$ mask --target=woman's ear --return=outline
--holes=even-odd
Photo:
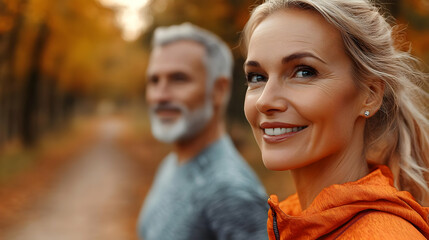
[[[365,99],[362,110],[361,115],[367,118],[372,116],[380,109],[383,99],[385,87],[385,83],[381,80],[379,79],[375,79],[370,81],[367,85],[369,90]]]
[[[229,79],[225,77],[219,77],[215,82],[213,88],[213,102],[216,108],[221,107],[222,107],[227,104],[226,103],[227,97],[230,91],[231,84]]]

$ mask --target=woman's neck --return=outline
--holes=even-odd
[[[302,211],[309,207],[318,194],[325,188],[335,184],[343,184],[343,183],[355,181],[367,175],[369,172],[368,166],[366,160],[362,155],[362,151],[350,151],[339,156],[330,156],[326,158],[304,167],[292,170],[292,175],[294,179]]]

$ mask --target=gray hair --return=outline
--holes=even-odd
[[[208,89],[211,89],[216,79],[223,77],[232,80],[233,62],[233,57],[230,48],[216,35],[206,30],[189,23],[183,23],[183,24],[166,27],[158,27],[155,31],[152,43],[153,47],[163,46],[176,41],[187,40],[194,41],[202,45],[206,51],[206,55],[205,64],[208,76]]]

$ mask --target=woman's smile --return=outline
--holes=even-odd
[[[259,126],[261,127],[261,131],[263,131],[263,139],[268,143],[276,143],[284,141],[294,136],[306,128],[308,127],[306,126],[302,126],[293,124],[277,122],[264,122]]]

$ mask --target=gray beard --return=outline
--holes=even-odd
[[[152,133],[156,139],[162,142],[167,143],[171,143],[184,140],[191,138],[201,131],[207,124],[212,118],[214,113],[212,104],[210,100],[206,100],[204,104],[200,107],[192,111],[182,104],[168,104],[175,108],[180,109],[181,115],[174,123],[165,123],[160,119],[156,116],[156,109],[160,106],[155,106],[151,107],[149,112],[151,121],[151,127]]]

